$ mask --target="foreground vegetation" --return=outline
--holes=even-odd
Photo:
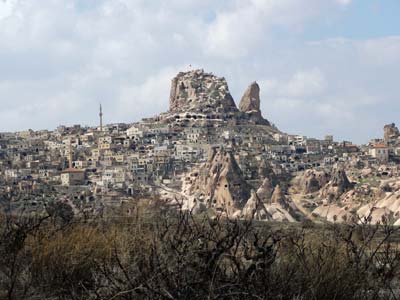
[[[136,207],[131,215],[118,217],[86,218],[74,218],[66,207],[57,207],[48,210],[48,214],[40,216],[18,216],[2,215],[0,221],[0,299],[331,299],[397,299],[399,295],[398,286],[400,257],[396,240],[397,230],[390,226],[349,225],[316,227],[311,224],[300,224],[288,226],[208,217],[176,212],[158,207]]]

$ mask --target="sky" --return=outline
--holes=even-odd
[[[0,131],[52,129],[61,124],[68,125],[79,124],[93,126],[98,123],[98,105],[102,103],[105,123],[132,122],[167,111],[171,79],[180,71],[199,68],[226,78],[231,92],[237,104],[248,85],[256,80],[261,89],[261,108],[264,116],[284,132],[319,138],[331,133],[337,141],[348,140],[359,144],[383,135],[383,125],[394,122],[400,123],[400,83],[400,0],[141,0],[0,0]]]

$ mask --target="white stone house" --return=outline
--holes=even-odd
[[[381,162],[387,162],[389,159],[389,150],[387,146],[383,144],[375,144],[369,148],[369,155]]]

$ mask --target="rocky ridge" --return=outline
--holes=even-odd
[[[202,70],[194,70],[196,71],[185,72],[181,72],[172,80],[171,87],[169,112],[187,112],[212,113],[216,111],[219,112],[237,112],[238,110],[231,95],[225,78],[215,76],[211,73],[207,73]]]

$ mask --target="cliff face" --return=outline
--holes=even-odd
[[[206,73],[202,70],[196,70],[192,71],[179,73],[172,81],[170,97],[170,112],[196,112],[201,113],[224,112],[237,112],[238,110],[230,93],[226,80],[210,73]]]

